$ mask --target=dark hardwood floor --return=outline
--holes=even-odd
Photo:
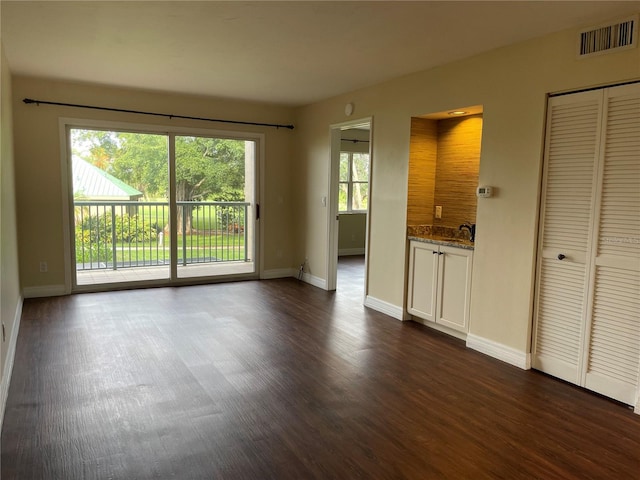
[[[534,371],[524,371],[465,348],[464,343],[415,323],[398,321],[362,306],[362,276],[351,282],[341,274],[337,293],[329,293],[292,279],[88,294],[25,301],[2,435],[1,480],[60,479],[582,479],[640,479],[640,417],[626,407]],[[345,259],[340,266],[357,270],[357,259]]]

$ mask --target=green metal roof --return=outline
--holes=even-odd
[[[143,193],[119,179],[84,160],[80,157],[74,156],[72,159],[74,195],[81,195],[89,199],[99,199],[103,200],[107,199],[120,200],[135,200],[143,196]]]

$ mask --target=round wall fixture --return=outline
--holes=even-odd
[[[344,111],[346,116],[350,116],[353,114],[354,108],[354,104],[352,103],[346,103]]]

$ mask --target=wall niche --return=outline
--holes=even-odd
[[[469,114],[452,116],[446,112],[418,117],[412,117],[408,185],[407,226],[427,225],[444,226],[456,228],[461,224],[466,222],[475,223],[477,203],[476,190],[478,183],[482,130],[482,107],[468,107]],[[435,206],[442,206],[442,218],[436,218]]]

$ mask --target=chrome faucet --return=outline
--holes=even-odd
[[[475,241],[476,225],[475,223],[463,223],[463,224],[459,226],[459,230],[461,230],[465,229],[469,230],[470,236],[470,241],[473,242]]]

